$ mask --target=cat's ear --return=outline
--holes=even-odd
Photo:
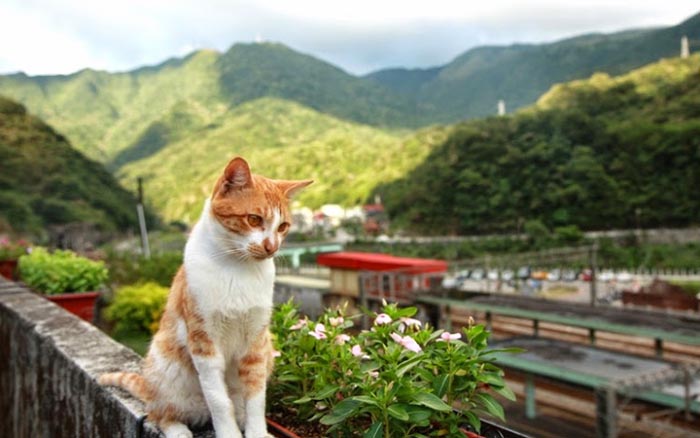
[[[280,188],[287,198],[291,198],[304,188],[313,183],[313,180],[276,180],[275,182],[279,188]]]
[[[242,157],[236,157],[229,162],[224,172],[224,182],[226,189],[240,189],[250,187],[253,185],[250,169],[248,164]]]

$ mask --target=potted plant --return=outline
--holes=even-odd
[[[28,243],[23,240],[12,241],[6,237],[2,237],[0,240],[0,275],[10,280],[16,279],[16,270],[18,259],[28,251]]]
[[[273,329],[279,354],[270,386],[270,412],[283,412],[280,418],[293,418],[304,424],[316,422],[322,427],[317,436],[356,437],[477,437],[482,425],[480,416],[485,415],[503,420],[504,414],[500,404],[493,396],[494,392],[512,401],[515,395],[504,383],[502,371],[494,364],[491,355],[496,351],[486,349],[489,334],[482,325],[471,324],[458,333],[436,330],[413,318],[416,308],[400,308],[393,304],[384,305],[382,312],[373,316],[372,330],[358,331],[341,310],[328,310],[317,322],[299,318],[296,307],[288,303],[278,308],[273,317]],[[307,432],[303,436],[316,436]]]
[[[95,302],[99,294],[98,289],[104,285],[108,278],[108,271],[103,262],[90,260],[80,256],[71,251],[61,250],[50,252],[46,248],[37,247],[19,259],[18,266],[21,279],[29,286],[52,301],[87,321],[93,322]]]

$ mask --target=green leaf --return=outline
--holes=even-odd
[[[405,409],[409,416],[409,420],[410,422],[420,426],[428,424],[420,424],[425,423],[429,420],[433,413],[431,410],[421,406],[411,405],[407,405]]]
[[[358,401],[353,398],[349,398],[343,400],[333,407],[330,413],[321,418],[320,423],[331,426],[342,422],[359,412],[360,408],[363,405]]]
[[[417,308],[415,307],[405,307],[396,312],[397,317],[410,317],[414,316],[417,312]]]
[[[430,408],[437,411],[447,412],[453,409],[448,404],[435,395],[431,393],[422,392],[418,393],[414,396],[414,401],[419,404]]]
[[[410,359],[406,360],[397,370],[396,373],[397,377],[403,377],[406,373],[417,365],[422,362],[424,356],[416,355],[412,355]]]
[[[434,392],[438,397],[442,398],[445,394],[448,388],[449,380],[449,375],[442,375],[436,377],[433,381],[433,388]]]
[[[383,438],[383,426],[384,426],[383,422],[379,421],[377,421],[368,428],[364,433],[363,438]]]
[[[353,399],[351,400],[355,400],[363,404],[367,404],[379,407],[379,405],[377,401],[373,398],[368,396],[355,396],[351,398]]]
[[[470,425],[478,432],[481,430],[481,421],[479,417],[472,412],[468,411],[461,412],[467,419]]]
[[[514,393],[509,387],[505,386],[499,388],[495,387],[492,388],[495,392],[507,399],[511,401],[515,401],[516,397]]]
[[[324,399],[330,397],[334,395],[339,391],[340,387],[336,385],[329,385],[319,391],[314,395],[313,394],[313,399],[317,400],[320,399]]]
[[[502,421],[505,421],[505,417],[503,409],[501,405],[489,394],[480,393],[473,396],[478,405],[482,407],[491,415]]]
[[[298,399],[293,402],[293,403],[298,404],[302,404],[310,402],[313,400],[312,398],[308,396],[304,396],[304,397]]]
[[[392,404],[387,409],[388,414],[394,418],[403,421],[408,421],[410,417],[406,410],[405,405],[401,404]]]
[[[499,374],[493,373],[483,373],[478,376],[478,380],[487,384],[493,387],[501,387],[505,386],[504,380]]]

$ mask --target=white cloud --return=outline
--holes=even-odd
[[[283,42],[298,50],[318,56],[356,73],[393,65],[427,66],[446,62],[474,45],[547,41],[586,32],[620,30],[633,27],[674,24],[698,11],[697,1],[679,0],[636,2],[617,0],[560,1],[542,0],[517,2],[501,0],[482,2],[459,0],[355,0],[351,2],[328,0],[206,0],[190,1],[152,0],[91,1],[75,0],[3,0],[0,4],[0,72],[23,71],[33,74],[67,73],[87,67],[110,70],[124,70],[147,64],[154,64],[173,56],[180,56],[195,48],[226,49],[235,42],[262,39]]]

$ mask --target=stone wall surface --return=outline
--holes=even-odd
[[[138,370],[140,358],[136,353],[114,341],[99,330],[38,295],[19,285],[0,278],[0,437],[30,437],[119,437],[154,438],[160,435],[153,426],[142,421],[144,413],[142,404],[121,390],[103,388],[96,381],[101,373],[119,370]]]

